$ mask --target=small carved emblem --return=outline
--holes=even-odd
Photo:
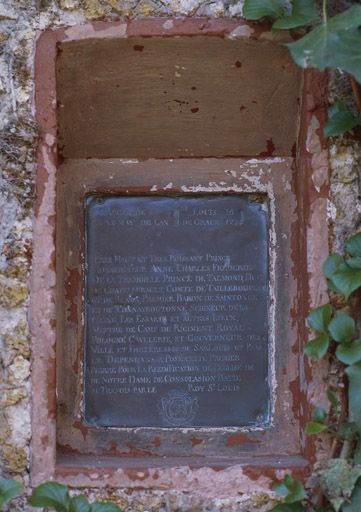
[[[192,397],[189,393],[181,390],[171,390],[166,396],[161,398],[160,403],[160,413],[166,423],[172,426],[185,426],[190,424],[195,417],[199,407],[197,398]]]

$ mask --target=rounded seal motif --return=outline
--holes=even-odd
[[[160,414],[166,423],[172,426],[185,426],[190,424],[195,417],[199,407],[197,398],[192,397],[189,393],[181,390],[170,390],[165,397],[160,398]]]

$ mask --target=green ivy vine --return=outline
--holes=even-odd
[[[2,479],[0,482],[0,510],[3,510],[3,506],[8,502],[17,496],[18,496],[19,492],[22,488],[22,485],[14,480],[6,479]]]
[[[361,288],[361,233],[357,233],[347,240],[344,255],[336,253],[329,256],[323,266],[323,272],[326,278],[332,302],[313,309],[307,319],[310,328],[316,336],[308,342],[304,350],[307,356],[319,360],[327,356],[336,359],[344,372],[347,383],[346,409],[339,401],[333,389],[327,389],[327,395],[330,405],[328,411],[318,406],[313,411],[311,421],[306,424],[305,431],[307,435],[316,435],[327,430],[334,440],[331,458],[315,465],[313,476],[314,486],[322,492],[320,496],[314,493],[307,495],[302,483],[287,475],[283,481],[276,484],[273,489],[285,501],[273,508],[273,512],[301,512],[310,510],[318,512],[361,512],[361,340],[357,335],[356,323],[350,312],[350,296]],[[327,506],[319,505],[317,501],[326,502]]]
[[[284,480],[274,485],[273,490],[282,498],[282,502],[273,508],[273,512],[301,512],[305,511],[326,512],[361,512],[361,339],[357,334],[357,327],[351,311],[349,299],[361,286],[361,233],[357,233],[346,242],[345,254],[332,254],[323,265],[323,270],[330,292],[332,302],[313,309],[308,316],[308,326],[316,334],[307,344],[304,351],[307,356],[319,360],[327,356],[336,360],[344,373],[347,395],[338,400],[338,394],[332,389],[327,389],[327,396],[330,404],[328,410],[316,406],[305,428],[305,435],[317,435],[326,431],[333,439],[330,459],[317,463],[313,471],[311,491],[307,494],[302,483],[287,475]],[[303,68],[316,68],[323,70],[330,68],[338,68],[350,75],[357,113],[351,111],[340,101],[336,101],[329,110],[329,118],[324,130],[325,136],[335,136],[348,132],[361,125],[361,5],[355,5],[332,17],[328,15],[327,0],[323,0],[320,10],[314,0],[292,0],[291,4],[286,0],[244,0],[243,16],[249,20],[272,19],[272,31],[285,30],[296,31],[296,40],[285,44],[297,65]]]
[[[312,310],[308,317],[308,325],[315,334],[303,350],[307,356],[319,360],[326,356],[335,358],[344,371],[347,387],[347,396],[341,405],[334,390],[328,388],[327,395],[330,405],[328,412],[319,406],[314,409],[311,420],[305,427],[305,435],[316,435],[326,431],[333,437],[331,458],[316,465],[313,475],[315,487],[308,496],[302,483],[287,475],[284,480],[274,485],[273,489],[284,501],[273,508],[273,512],[302,512],[308,510],[319,512],[361,512],[361,340],[356,334],[356,323],[350,311],[349,297],[361,287],[361,232],[347,240],[345,255],[332,254],[323,265],[323,271],[331,294],[338,299],[334,301],[335,306],[326,304]],[[286,0],[244,0],[243,16],[249,20],[272,19],[272,31],[287,30],[297,31],[297,40],[283,45],[289,49],[296,64],[303,68],[338,68],[349,74],[355,97],[356,113],[352,112],[340,101],[336,101],[329,110],[329,118],[324,130],[325,136],[335,136],[348,132],[361,125],[361,14],[361,5],[354,5],[343,12],[332,17],[328,15],[327,0],[323,0],[320,10],[314,0],[292,0],[291,4]]]
[[[325,136],[336,136],[350,131],[361,124],[361,29],[361,5],[354,5],[340,14],[328,17],[327,0],[322,0],[322,7],[318,9],[315,0],[292,0],[292,4],[287,0],[244,0],[243,15],[246,19],[255,21],[265,18],[271,19],[273,23],[271,28],[275,31],[284,30],[291,30],[299,36],[295,41],[283,44],[289,49],[296,64],[303,68],[317,68],[321,70],[328,68],[337,68],[349,74],[354,92],[357,113],[350,110],[341,101],[337,101],[329,110],[329,119],[324,130]]]
[[[88,499],[82,495],[71,497],[69,493],[69,489],[64,485],[53,481],[49,481],[44,483],[33,489],[32,493],[27,501],[30,506],[36,508],[44,508],[61,512],[121,512],[121,509],[114,503],[107,501],[96,501],[89,503]],[[9,480],[5,479],[0,481],[0,510],[3,510],[3,505],[19,495],[22,485],[14,480]]]

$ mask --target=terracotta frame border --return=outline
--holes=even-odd
[[[128,23],[113,21],[60,29],[43,33],[37,41],[35,72],[37,78],[35,91],[36,113],[39,130],[37,184],[34,225],[34,249],[30,317],[33,350],[32,397],[33,438],[32,443],[32,481],[33,485],[57,475],[72,486],[94,485],[128,485],[113,479],[99,478],[98,470],[86,476],[80,466],[62,475],[57,471],[56,448],[55,301],[55,248],[56,176],[58,161],[56,150],[57,121],[56,112],[55,63],[58,43],[65,40],[93,38],[124,37],[135,35],[212,35],[226,37],[251,37],[256,39],[269,36],[269,27],[251,25],[239,20],[212,20],[198,19],[170,19],[136,20]],[[328,191],[328,154],[321,132],[326,115],[325,89],[328,77],[316,71],[306,71],[304,80],[299,141],[296,158],[297,176],[295,191],[298,200],[297,213],[300,237],[293,237],[291,244],[296,258],[300,255],[296,277],[301,295],[291,318],[303,343],[308,338],[304,319],[310,307],[327,300],[327,292],[320,271],[320,265],[328,253],[329,231],[327,221]],[[235,466],[239,475],[235,480],[233,467],[191,469],[189,465],[169,469],[168,484],[163,482],[163,487],[193,490],[214,496],[229,495],[236,486],[240,493],[254,488],[265,490],[282,469],[291,469],[298,475],[308,471],[307,461],[312,462],[317,455],[314,442],[301,437],[303,461],[280,461],[269,465],[266,460],[258,468],[251,465]],[[303,424],[309,416],[308,403],[317,402],[322,373],[305,365],[301,355],[300,367],[301,392],[298,397],[301,413],[300,419]],[[128,481],[135,487],[149,487],[142,482],[148,477],[145,469],[131,469]],[[232,474],[232,485],[225,489],[224,482]],[[158,487],[155,478],[154,488]],[[190,484],[195,479],[198,483]]]
[[[298,418],[288,398],[290,382],[298,371],[298,357],[287,349],[287,343],[298,344],[298,336],[289,317],[289,306],[297,294],[297,284],[292,272],[293,265],[288,242],[292,235],[292,227],[295,221],[296,199],[293,190],[293,158],[287,158],[250,160],[233,158],[223,159],[151,160],[139,162],[128,160],[71,160],[60,166],[57,193],[57,291],[57,341],[58,453],[59,469],[71,466],[70,455],[80,463],[89,464],[92,457],[102,458],[106,467],[116,466],[126,471],[127,466],[144,466],[146,457],[147,465],[170,466],[180,464],[228,466],[237,463],[257,464],[267,458],[270,465],[274,464],[274,453],[283,459],[292,458],[302,465]],[[89,194],[155,194],[159,196],[197,194],[217,194],[226,192],[234,194],[261,193],[266,195],[269,207],[269,219],[270,295],[269,328],[271,403],[271,422],[263,427],[198,427],[185,429],[93,427],[82,423],[82,379],[84,327],[82,323],[84,312],[84,201]],[[237,445],[234,441],[239,437],[243,441]],[[273,358],[277,346],[278,359]]]

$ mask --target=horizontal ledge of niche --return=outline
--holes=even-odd
[[[239,481],[238,492],[246,492],[249,479],[253,480],[275,474],[279,469],[295,471],[299,478],[306,477],[309,472],[309,462],[301,456],[291,457],[270,457],[227,460],[214,458],[210,460],[202,458],[194,460],[190,458],[160,459],[154,460],[147,457],[132,460],[126,459],[122,460],[116,459],[111,462],[107,459],[95,457],[90,457],[88,461],[81,461],[76,457],[69,457],[68,461],[58,460],[54,476],[59,481],[72,487],[95,487],[140,488],[152,490],[161,489],[183,490],[201,492],[205,490],[204,483],[209,493],[210,483],[218,497],[217,486],[224,491],[224,473],[228,475],[230,471]]]
[[[151,155],[147,156],[139,157],[132,155],[99,156],[82,157],[62,157],[61,162],[62,164],[82,161],[86,162],[99,161],[97,162],[110,161],[115,161],[120,163],[124,163],[155,161],[177,161],[185,162],[195,160],[202,160],[213,159],[211,160],[238,159],[251,160],[256,159],[260,161],[265,160],[269,161],[273,160],[277,161],[282,158],[287,159],[296,159],[295,155],[297,151],[297,145],[295,144],[291,152],[286,152],[283,154],[275,154],[272,152],[268,153],[267,151],[258,154],[250,153],[217,155],[207,154],[195,155],[173,156],[175,155],[160,156],[160,157]]]
[[[190,171],[193,165],[198,169],[208,168],[210,167],[222,172],[222,168],[226,175],[233,176],[232,171],[243,170],[248,167],[254,170],[265,164],[272,166],[278,164],[283,165],[288,168],[293,167],[296,158],[292,155],[251,155],[238,155],[219,157],[208,156],[194,157],[188,156],[184,158],[180,157],[148,158],[121,157],[91,158],[68,158],[62,159],[58,166],[61,172],[70,168],[77,169],[92,169],[97,167],[105,171],[111,172],[120,169],[130,169],[134,170],[146,169],[148,165],[152,167],[153,175],[158,164],[159,168],[157,175],[161,176],[164,171],[170,169],[176,169],[180,171]]]
[[[233,457],[199,457],[195,456],[175,457],[122,457],[106,456],[84,455],[73,455],[57,453],[57,474],[60,476],[70,468],[81,469],[84,473],[91,471],[95,468],[101,468],[105,470],[108,468],[132,469],[141,467],[154,468],[187,467],[196,468],[207,467],[221,469],[237,465],[242,466],[264,467],[271,468],[305,468],[309,466],[309,462],[302,455],[276,456],[267,456],[263,455],[241,456],[235,453]]]

